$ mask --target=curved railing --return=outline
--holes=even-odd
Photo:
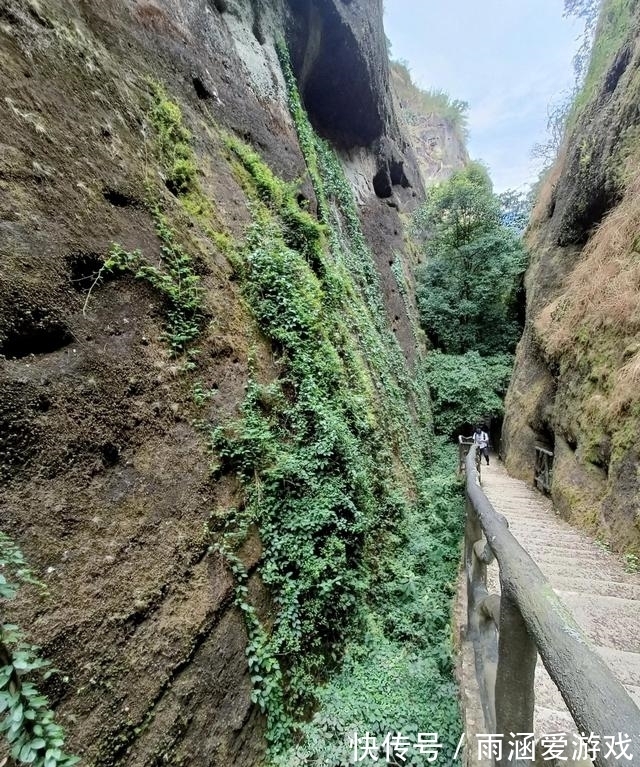
[[[473,642],[476,660],[476,670],[487,730],[514,741],[512,734],[533,733],[535,665],[539,654],[550,676],[558,688],[577,726],[578,732],[603,736],[626,734],[635,748],[634,759],[640,759],[640,711],[604,662],[592,649],[586,636],[533,560],[509,531],[507,520],[495,511],[479,484],[475,463],[476,446],[471,446],[466,457],[466,500],[465,563],[467,580],[468,636]],[[495,557],[499,566],[501,596],[488,594],[485,570]],[[593,759],[597,767],[613,767],[625,762],[603,749]],[[508,764],[508,754],[496,764]]]

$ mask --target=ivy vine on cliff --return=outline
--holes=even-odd
[[[412,377],[386,319],[378,274],[362,233],[356,205],[337,156],[315,135],[302,106],[285,48],[280,46],[281,61],[288,88],[290,108],[316,195],[319,222],[297,203],[295,186],[281,181],[251,148],[230,135],[226,141],[234,172],[250,198],[253,222],[233,259],[236,276],[260,329],[272,343],[282,374],[268,386],[251,379],[240,418],[211,431],[211,446],[220,463],[218,472],[235,472],[244,487],[245,503],[230,513],[222,550],[236,579],[236,596],[247,626],[254,698],[267,715],[271,759],[278,764],[346,764],[345,723],[375,730],[419,727],[418,721],[440,729],[446,754],[454,750],[460,728],[453,682],[448,615],[457,566],[461,513],[459,486],[449,471],[429,469],[437,452],[422,367]],[[264,550],[260,572],[276,603],[277,615],[270,631],[261,625],[244,587],[246,576],[236,554],[244,533],[257,525]],[[398,697],[421,693],[410,722],[402,721],[396,697],[370,696],[364,680],[365,655],[376,670],[373,678],[385,690],[402,679]],[[301,722],[320,706],[311,723],[301,729]],[[403,660],[392,666],[387,661],[394,655]]]

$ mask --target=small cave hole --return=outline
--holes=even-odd
[[[106,187],[102,192],[104,198],[107,202],[115,207],[125,208],[126,207],[136,207],[140,204],[137,199],[126,193],[113,188]]]
[[[80,292],[84,292],[90,289],[96,279],[101,268],[104,264],[104,260],[102,256],[95,252],[78,251],[66,257],[69,270],[69,278],[74,289]]]
[[[51,401],[47,395],[42,392],[38,397],[35,403],[35,409],[40,412],[44,413],[49,411],[51,407]]]
[[[255,38],[260,45],[265,45],[266,39],[258,20],[256,19],[253,24],[252,28],[252,32]]]
[[[174,179],[168,178],[165,181],[165,186],[171,194],[175,196],[175,197],[179,197],[180,193],[180,189],[178,185]]]
[[[543,424],[535,433],[535,441],[537,445],[553,452],[555,443],[555,435],[552,429],[547,424]]]
[[[400,186],[404,188],[410,187],[410,183],[405,173],[403,161],[392,160],[389,165],[389,170],[391,183],[396,186]]]
[[[391,197],[392,193],[392,187],[389,173],[386,167],[379,170],[373,178],[373,185],[374,191],[377,197],[383,199]]]
[[[73,337],[69,329],[58,320],[52,318],[45,312],[41,310],[32,310],[34,311],[21,313],[14,321],[13,325],[5,337],[4,341],[0,342],[0,353],[8,359],[20,359],[32,355],[48,354],[59,350],[72,343]]]
[[[197,76],[192,76],[192,83],[197,96],[201,100],[206,100],[212,98],[212,94],[210,90],[206,87],[201,78]]]
[[[213,4],[214,6],[220,13],[224,13],[228,11],[228,4],[227,0],[213,0]]]
[[[605,79],[605,92],[609,94],[613,93],[620,79],[628,67],[631,57],[631,52],[630,48],[626,48],[618,54]]]
[[[105,467],[113,466],[118,463],[120,456],[120,450],[118,446],[111,442],[107,442],[101,447],[100,451],[103,463]]]

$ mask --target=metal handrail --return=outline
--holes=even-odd
[[[468,631],[474,647],[478,680],[487,725],[491,732],[502,733],[507,738],[512,733],[533,733],[534,673],[538,652],[550,676],[558,688],[580,732],[602,736],[626,733],[637,751],[640,746],[640,711],[606,664],[593,650],[587,637],[533,560],[509,531],[507,519],[496,512],[480,486],[475,466],[476,447],[472,445],[466,458],[466,484],[467,518],[465,537],[465,562],[467,577],[468,614]],[[500,570],[501,596],[488,594],[486,584],[486,568],[495,556]],[[601,750],[595,757],[596,767],[614,767],[619,764],[613,753],[607,756]],[[499,764],[508,764],[505,757]]]

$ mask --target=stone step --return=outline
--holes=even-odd
[[[597,646],[594,648],[611,669],[618,679],[627,687],[640,687],[640,653],[633,653],[609,647]]]
[[[592,642],[594,651],[600,655],[640,708],[640,574],[626,573],[622,559],[599,546],[584,532],[575,528],[555,514],[550,499],[536,492],[527,484],[509,477],[500,463],[493,462],[489,467],[482,466],[483,489],[496,510],[508,519],[510,531],[541,569],[562,601],[568,608]],[[535,685],[535,729],[537,735],[553,732],[574,732],[576,728],[560,694],[539,659],[536,670]],[[499,593],[499,570],[495,563],[488,568],[488,588],[493,593]],[[602,693],[593,691],[596,698]]]
[[[554,590],[575,593],[591,593],[595,595],[620,597],[631,600],[638,600],[640,603],[640,584],[631,583],[627,583],[622,580],[618,581],[602,580],[591,577],[565,577],[554,575],[549,578]]]
[[[579,624],[594,644],[633,653],[640,653],[640,603],[632,600],[586,593],[578,594],[570,592],[557,592],[562,601],[567,605]]]
[[[567,710],[559,710],[536,705],[534,717],[534,731],[537,739],[543,735],[558,732],[570,732],[575,731],[576,727],[571,716]]]

